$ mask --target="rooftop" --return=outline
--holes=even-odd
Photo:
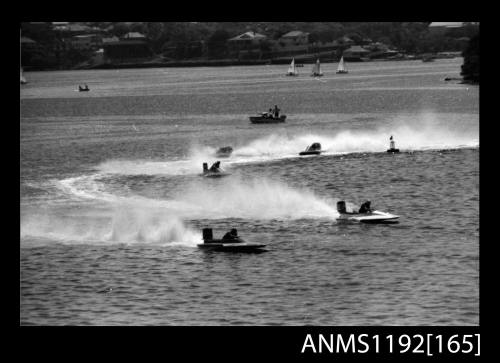
[[[428,26],[431,27],[439,27],[454,28],[461,27],[463,26],[463,22],[433,22]]]
[[[263,39],[267,38],[266,36],[252,31],[250,31],[235,37],[228,39],[231,41],[244,40]]]
[[[282,38],[289,37],[295,37],[299,36],[308,35],[309,33],[304,32],[300,31],[296,30],[298,31],[291,31],[283,35]]]

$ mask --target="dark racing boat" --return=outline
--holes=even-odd
[[[216,156],[219,157],[229,157],[233,151],[233,148],[230,146],[220,147],[216,152]]]
[[[217,178],[226,176],[231,175],[231,174],[225,171],[221,168],[220,167],[220,162],[218,161],[210,168],[208,168],[208,164],[207,163],[203,163],[203,172],[200,176],[212,178]]]
[[[299,155],[303,156],[306,155],[318,155],[322,152],[321,149],[321,144],[319,143],[313,143],[313,144],[307,147],[305,151],[300,152]]]
[[[262,244],[246,242],[238,236],[235,228],[230,232],[234,232],[231,238],[213,239],[213,233],[212,228],[203,228],[203,239],[204,243],[198,244],[198,247],[207,250],[221,252],[264,252],[267,250],[263,249],[266,245]]]

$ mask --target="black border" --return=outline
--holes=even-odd
[[[487,210],[492,184],[497,180],[488,159],[496,156],[488,138],[496,136],[494,132],[498,117],[486,105],[490,87],[492,80],[484,77],[491,68],[487,65],[496,58],[488,48],[497,46],[493,39],[493,27],[481,23],[484,56],[481,66],[483,70],[483,91],[480,96],[480,135],[481,143],[480,172],[480,193],[485,198],[480,205],[480,257],[480,326],[472,327],[136,327],[21,327],[19,319],[20,308],[19,269],[20,251],[12,238],[3,238],[7,248],[4,260],[14,265],[7,267],[12,284],[13,308],[6,310],[15,333],[9,335],[8,339],[16,339],[18,356],[40,359],[45,358],[68,361],[76,358],[91,359],[118,359],[127,358],[145,361],[156,359],[168,361],[193,358],[235,361],[258,358],[275,359],[282,361],[300,361],[325,360],[332,361],[365,360],[413,361],[449,359],[455,361],[472,361],[486,358],[489,350],[494,350],[495,326],[488,311],[491,304],[496,302],[496,298],[488,298],[490,288],[495,289],[494,285],[487,282],[490,277],[497,275],[488,259],[496,256],[488,251],[499,241],[489,236],[489,226],[494,225],[492,213]],[[362,334],[367,332],[372,335],[427,334],[482,334],[481,357],[446,355],[429,357],[420,355],[405,356],[377,354],[336,355],[327,353],[317,354],[300,354],[306,334]],[[54,11],[41,2],[36,5],[22,4],[22,21],[45,19],[69,20],[81,18],[130,19],[158,14],[158,10],[135,4],[110,4],[102,11],[103,4],[81,3],[76,10],[72,4],[61,2]],[[400,14],[417,15],[424,19],[429,17],[435,20],[455,20],[459,18],[478,20],[480,16],[471,12],[468,5],[451,2],[435,13],[432,7],[420,2],[411,6],[421,8],[415,12],[408,7]],[[214,14],[226,4],[218,2],[216,7],[207,2],[193,11],[194,4],[183,4],[191,9],[186,13],[177,5],[165,12],[166,17],[184,18],[183,20],[204,20],[207,14],[220,18]],[[19,163],[19,159],[8,157],[7,149],[11,150],[15,132],[20,133],[18,121],[19,104],[14,100],[5,104],[17,106],[12,116],[6,115],[3,123],[9,123],[4,132],[4,154],[10,162],[14,159]],[[353,12],[325,14],[333,5],[325,6],[318,16],[309,4],[298,3],[302,17],[309,14],[313,17],[353,17]],[[252,2],[247,11],[242,4],[238,4],[238,17],[262,18],[261,7]],[[19,22],[9,24],[9,38],[13,40],[11,50],[18,52]],[[273,17],[290,16],[288,9],[286,15],[276,9],[280,4],[266,4],[264,13]],[[453,11],[446,15],[447,7],[462,7],[463,13],[459,16]],[[17,213],[20,207],[17,200],[10,206],[8,214]],[[19,184],[16,179],[3,177],[15,186],[7,190],[18,190]],[[220,17],[229,19],[234,17],[226,12]],[[20,170],[19,165],[15,165],[10,175]],[[19,62],[16,57],[8,57],[7,61]],[[17,65],[4,65],[5,69],[13,68]],[[496,164],[492,159],[491,164],[494,170]],[[366,16],[361,9],[360,17]],[[372,10],[369,6],[363,10]],[[353,9],[353,3],[348,8]]]

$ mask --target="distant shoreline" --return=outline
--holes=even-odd
[[[266,65],[283,65],[291,63],[289,58],[281,59],[249,60],[225,59],[212,60],[156,61],[129,62],[117,63],[105,63],[68,68],[54,68],[31,66],[25,66],[23,71],[52,71],[75,70],[111,69],[156,68],[189,67],[212,67]],[[413,58],[384,58],[357,60],[348,60],[349,63],[392,61],[410,61],[421,60],[420,56]],[[313,59],[296,59],[296,64],[312,64],[316,61]],[[325,64],[339,62],[331,58],[321,61]]]

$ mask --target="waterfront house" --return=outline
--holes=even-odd
[[[342,55],[346,61],[360,61],[363,59],[361,58],[366,58],[370,52],[362,47],[360,46],[354,45],[356,46],[352,46],[344,51]]]
[[[284,46],[286,46],[307,45],[309,41],[309,33],[304,32],[300,31],[292,31],[285,34],[279,38],[279,42]]]

